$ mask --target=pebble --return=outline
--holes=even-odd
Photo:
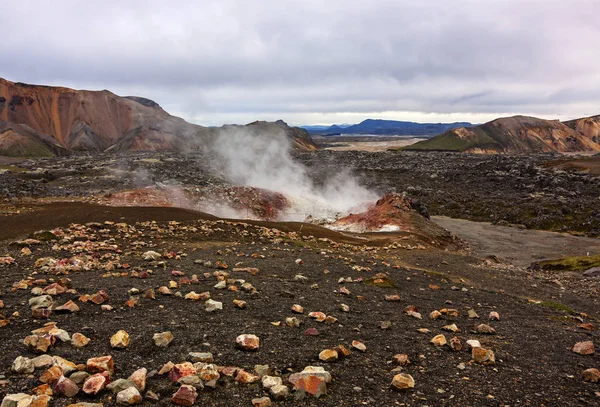
[[[403,373],[395,375],[392,381],[391,385],[394,389],[404,391],[409,390],[414,388],[415,384],[414,378],[409,374]]]

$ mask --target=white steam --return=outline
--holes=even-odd
[[[235,184],[261,188],[282,193],[288,198],[292,206],[284,215],[285,220],[303,220],[309,215],[315,218],[330,218],[346,214],[352,211],[361,211],[378,198],[376,194],[362,186],[348,171],[341,168],[318,186],[310,179],[306,167],[294,160],[291,154],[292,144],[284,131],[256,131],[245,128],[234,127],[222,129],[211,148],[211,155],[217,155],[219,168],[230,181]]]

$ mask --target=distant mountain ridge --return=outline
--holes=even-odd
[[[348,125],[316,126],[300,126],[314,135],[334,135],[357,134],[392,135],[433,136],[454,128],[465,127],[470,127],[474,125],[468,122],[442,123],[421,123],[405,121],[386,120],[376,119],[367,119],[357,124]]]
[[[16,83],[0,78],[0,155],[25,156],[49,156],[77,151],[158,151],[163,150],[186,151],[199,149],[220,134],[222,128],[209,128],[190,123],[165,111],[154,101],[138,96],[121,97],[107,90],[99,91],[75,90],[70,88]],[[260,122],[250,123],[246,128],[255,129],[288,137],[296,149],[311,150],[317,149],[308,132],[302,129],[289,127],[286,123],[279,121],[275,123]]]
[[[569,152],[600,151],[600,116],[596,116],[572,120],[563,123],[557,120],[548,120],[525,116],[514,116],[497,119],[487,123],[469,128],[459,128],[450,130],[430,139],[421,141],[401,149],[404,150],[435,151],[453,151],[471,153],[517,153],[540,152]]]

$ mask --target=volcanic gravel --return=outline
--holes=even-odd
[[[156,209],[113,208],[111,216],[120,221],[69,225],[68,217],[56,220],[61,241],[31,243],[31,256],[9,241],[26,237],[18,230],[0,245],[0,253],[15,258],[15,264],[0,266],[0,297],[5,306],[0,311],[11,322],[0,330],[2,349],[0,356],[0,395],[33,390],[43,369],[30,376],[11,372],[10,365],[17,356],[35,357],[20,341],[45,322],[32,319],[28,304],[32,287],[42,287],[60,279],[75,291],[54,296],[58,305],[73,299],[81,309],[71,314],[53,313],[49,319],[71,334],[81,332],[92,340],[80,350],[67,343],[57,343],[48,352],[82,364],[89,358],[109,354],[115,359],[115,378],[125,378],[140,367],[158,371],[165,362],[184,362],[189,352],[212,352],[217,365],[241,367],[251,372],[256,364],[266,364],[285,380],[308,365],[322,366],[333,375],[325,397],[296,400],[293,394],[279,406],[509,406],[553,406],[598,405],[598,385],[582,381],[582,370],[598,366],[598,355],[583,356],[570,351],[576,342],[598,339],[598,333],[577,327],[583,322],[597,324],[598,304],[583,302],[556,287],[532,284],[532,274],[518,273],[464,255],[449,252],[349,245],[320,236],[316,227],[314,237],[270,228],[238,222],[189,219],[190,214],[163,208],[160,219],[181,218],[181,222],[154,221]],[[245,385],[223,377],[214,389],[200,390],[196,406],[250,406],[252,398],[267,395],[260,384]],[[168,285],[171,280],[181,283],[172,293],[209,292],[212,298],[223,303],[223,310],[208,313],[201,302],[156,293],[156,300],[143,298],[146,290]],[[406,353],[412,363],[400,369],[414,376],[415,390],[400,393],[389,388],[394,375],[401,371],[391,360],[398,353]],[[164,376],[152,374],[146,387],[160,396],[158,401],[145,400],[143,405],[172,405],[170,397],[178,388]],[[329,364],[318,361],[319,352],[342,344],[348,348],[353,340],[365,342],[366,352],[354,351],[346,358]],[[466,339],[477,339],[497,356],[495,365],[473,363]],[[429,340],[441,333],[449,340],[455,335],[440,328],[455,322],[464,349],[457,351],[432,345]],[[60,267],[47,270],[34,266],[38,258],[70,259],[81,258],[90,270]],[[114,405],[115,397],[106,391],[95,397],[54,398],[54,406],[64,406],[79,400]],[[230,272],[230,278],[251,283],[256,293],[242,290],[240,281],[228,282],[239,290],[215,289],[218,272]],[[256,334],[262,342],[257,352],[246,352],[234,347],[239,334]],[[82,294],[91,294],[105,289],[113,311],[102,311],[99,305],[79,300]],[[121,328],[129,333],[132,343],[125,349],[111,349],[108,339]],[[176,338],[166,349],[154,346],[152,334],[169,330]],[[365,282],[378,273],[384,273],[394,287],[379,287]],[[338,319],[333,323],[318,323],[306,314],[317,310]],[[430,312],[447,308],[456,309],[459,315],[430,319]],[[473,331],[482,322],[494,327],[496,335],[477,334]],[[541,300],[564,302],[575,308],[568,311],[537,302]],[[284,318],[295,316],[304,322],[299,328],[286,327]],[[189,278],[197,274],[198,283],[186,285],[173,269]],[[161,254],[157,260],[143,261],[143,253],[150,250]],[[232,303],[235,298],[247,301],[247,309],[237,309]],[[420,320],[403,312],[409,306],[423,315]],[[290,308],[294,303],[304,306],[304,314],[294,314]],[[256,276],[233,268],[258,267]],[[487,321],[491,310],[500,313],[500,321]],[[319,336],[305,336],[306,328],[317,328]],[[470,319],[466,313],[473,308],[481,319]],[[384,296],[398,294],[399,301],[386,301]],[[380,328],[383,321],[392,322],[388,330]],[[341,303],[349,305],[350,312],[341,311]],[[147,279],[138,274],[150,269]],[[133,287],[141,293],[130,294]],[[430,333],[417,332],[426,327]]]

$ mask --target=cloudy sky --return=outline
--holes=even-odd
[[[299,0],[135,1],[0,0],[3,40],[0,44],[0,76],[13,81],[66,86],[82,89],[108,89],[120,95],[138,95],[154,99],[169,112],[203,125],[282,119],[292,124],[356,123],[368,117],[432,122],[465,120],[479,122],[517,113],[564,119],[600,113],[600,26],[597,20],[598,0],[430,0],[360,0]]]

